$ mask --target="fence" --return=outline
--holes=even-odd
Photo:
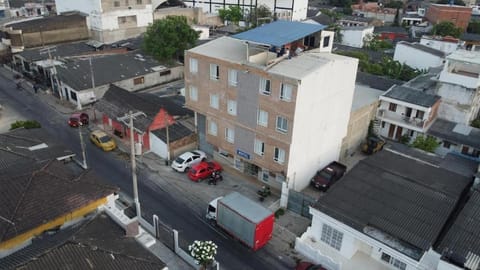
[[[184,239],[180,239],[177,231],[171,228],[160,220],[157,215],[153,215],[152,222],[153,220],[153,225],[148,222],[142,218],[139,221],[142,227],[160,241],[167,247],[173,251],[186,262],[196,269],[200,269],[200,265],[197,264],[193,257],[189,255],[188,248],[189,242]],[[211,270],[220,270],[220,265],[216,260],[211,267],[206,269]]]
[[[299,214],[305,217],[312,218],[311,214],[309,212],[309,206],[313,205],[314,204],[316,200],[314,198],[300,192],[298,192],[293,190],[289,190],[287,209]]]

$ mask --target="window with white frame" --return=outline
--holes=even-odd
[[[210,64],[210,79],[213,80],[219,80],[219,66],[216,64]]]
[[[190,86],[189,89],[189,94],[190,100],[194,101],[198,101],[198,88],[194,86]]]
[[[271,93],[271,83],[269,79],[261,78],[260,77],[260,82],[259,89],[262,94],[266,95],[270,95]]]
[[[230,128],[226,128],[225,131],[225,137],[226,141],[231,142],[229,143],[234,143],[234,129]]]
[[[285,118],[281,116],[277,116],[276,127],[277,131],[284,133],[286,133],[288,130],[288,120]]]
[[[256,139],[255,138],[254,148],[254,152],[259,155],[262,156],[264,155],[265,145],[263,141]]]
[[[237,113],[237,102],[234,100],[228,100],[227,105],[227,110],[230,115],[236,115]]]
[[[323,224],[322,228],[321,237],[321,241],[336,249],[336,250],[340,250],[342,245],[343,235],[343,233],[326,224]]]
[[[281,84],[280,95],[280,100],[286,101],[290,101],[292,96],[292,89],[293,89],[292,85],[284,83]]]
[[[274,161],[280,164],[283,164],[285,161],[285,151],[283,149],[276,147],[275,146],[274,153]]]
[[[403,262],[397,259],[386,253],[382,252],[381,259],[383,261],[393,266],[398,269],[403,270],[407,269],[406,268],[406,263]]]
[[[268,113],[269,112],[258,109],[257,121],[258,125],[260,125],[266,127],[268,126]]]
[[[210,107],[217,109],[219,109],[219,98],[218,94],[210,94]]]
[[[190,58],[189,63],[189,69],[190,73],[195,74],[198,72],[198,63],[197,59],[193,58]]]
[[[228,82],[230,86],[237,86],[238,81],[237,80],[237,70],[233,69],[229,69],[228,72]]]
[[[208,123],[208,133],[211,135],[217,136],[218,126],[217,128],[217,123],[211,120]]]

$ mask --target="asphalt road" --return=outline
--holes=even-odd
[[[206,223],[204,218],[186,206],[180,199],[176,198],[167,192],[155,181],[155,177],[166,177],[158,174],[154,175],[144,169],[138,172],[139,194],[142,210],[142,216],[147,220],[151,220],[152,215],[156,214],[162,222],[179,231],[179,235],[183,243],[191,243],[195,240],[213,240],[219,247],[216,258],[220,263],[222,269],[254,269],[258,270],[269,269],[292,269],[292,266],[287,266],[273,254],[264,249],[254,252],[217,229],[210,226]],[[49,132],[52,136],[72,150],[81,158],[81,153],[78,130],[67,126],[68,115],[62,115],[47,104],[42,103],[33,93],[25,90],[16,90],[14,82],[0,75],[0,102],[8,107],[12,108],[27,119],[34,119],[41,123],[42,127]],[[128,157],[122,155],[117,151],[105,153],[88,142],[87,130],[85,132],[84,139],[86,143],[88,165],[93,169],[110,184],[117,186],[125,193],[131,196],[132,192],[131,176]]]

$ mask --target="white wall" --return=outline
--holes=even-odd
[[[292,140],[289,152],[287,178],[289,182],[289,188],[293,188],[298,191],[308,186],[309,181],[316,171],[332,161],[339,159],[343,138],[347,135],[347,131],[355,85],[355,80],[358,63],[357,59],[325,53],[332,60],[304,78],[298,88],[294,119],[294,125],[292,131]]]
[[[369,34],[373,35],[373,27],[365,29],[345,29],[341,30],[342,37],[342,41],[341,44],[353,47],[362,48],[364,44],[364,40],[365,36]]]
[[[401,43],[398,43],[395,48],[394,60],[401,62],[399,63],[404,63],[414,68],[423,69],[427,69],[433,67],[438,67],[443,65],[443,58],[408,46]]]
[[[428,47],[436,49],[444,52],[448,54],[452,53],[453,51],[457,50],[459,44],[455,43],[449,42],[422,37],[420,41],[420,44],[428,46]]]
[[[56,9],[58,14],[69,11],[74,11],[76,10],[88,14],[92,13],[94,11],[101,12],[101,0],[80,0],[82,1],[76,0],[55,0]]]
[[[150,144],[150,151],[151,151],[162,158],[166,159],[167,157],[167,148],[166,143],[161,140],[151,132],[149,132]]]
[[[480,103],[480,92],[457,85],[445,83],[440,83],[440,86],[437,91],[437,95],[442,96],[442,101],[438,111],[438,117],[450,121],[469,125],[470,121],[474,119],[478,114]]]
[[[257,6],[264,5],[268,7],[273,14],[274,11],[275,1],[277,8],[274,12],[281,13],[287,11],[291,11],[291,20],[298,21],[306,19],[307,15],[308,4],[308,0],[290,0],[251,0],[246,0],[244,1],[240,1],[240,4],[246,5],[245,9],[245,13],[248,14],[249,10],[248,5],[257,3]],[[195,7],[202,8],[203,12],[217,14],[219,9],[223,9],[223,4],[216,4],[220,2],[213,0],[205,0],[207,1],[195,2]],[[239,2],[236,0],[225,0],[226,8],[230,5],[238,5]],[[189,7],[193,7],[192,2],[184,2]],[[154,1],[156,6],[157,2],[158,1]],[[292,8],[292,1],[293,3],[293,9]],[[281,9],[277,7],[282,7]]]
[[[153,14],[151,8],[147,8],[143,9],[132,9],[118,10],[107,12],[102,15],[102,30],[114,30],[119,29],[118,17],[131,16],[136,16],[137,23],[137,27],[143,27],[147,26],[153,22]],[[147,6],[150,7],[152,6]]]
[[[419,262],[368,236],[362,232],[356,230],[340,222],[310,206],[310,212],[312,215],[312,224],[302,236],[296,239],[296,245],[295,249],[309,258],[313,258],[315,262],[327,265],[327,267],[331,265],[340,267],[332,267],[332,269],[342,269],[341,266],[354,256],[356,252],[362,252],[369,256],[373,260],[378,261],[378,263],[385,265],[385,268],[396,269],[381,261],[381,253],[384,252],[397,259],[407,264],[407,270],[430,270],[434,269],[438,263],[439,257],[436,253],[431,250],[425,252]],[[343,238],[341,248],[339,251],[327,245],[320,240],[323,224],[326,224],[343,233]],[[368,269],[363,265],[358,265],[358,269]]]

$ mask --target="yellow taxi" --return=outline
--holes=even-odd
[[[91,131],[90,138],[91,142],[93,143],[104,151],[110,151],[115,149],[116,148],[116,144],[114,140],[108,135],[104,132],[100,130],[96,130],[92,132]]]

